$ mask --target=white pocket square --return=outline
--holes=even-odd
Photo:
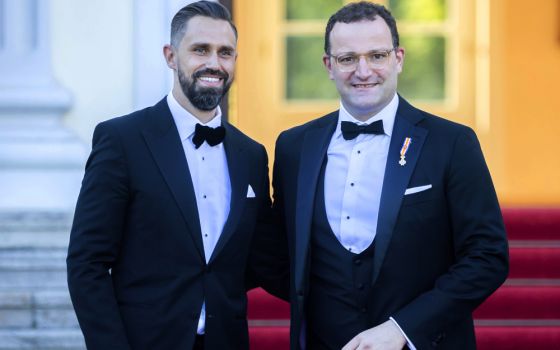
[[[432,188],[432,186],[430,183],[429,185],[425,185],[421,186],[413,187],[406,189],[404,195],[407,195],[416,193],[424,191]]]
[[[248,185],[247,198],[255,198],[255,193],[252,188],[251,185]]]

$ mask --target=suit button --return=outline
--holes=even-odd
[[[364,286],[364,284],[363,283],[359,283],[357,286],[357,287],[359,290],[363,290]]]
[[[303,296],[304,294],[302,290],[300,290],[296,293],[300,296]]]
[[[207,317],[209,319],[213,319],[214,317],[214,315],[212,314],[207,314],[206,318]]]
[[[365,307],[363,307],[359,310],[363,313],[366,313],[367,312],[367,308]]]
[[[355,260],[354,261],[355,265],[359,265],[357,266],[361,265],[361,259],[357,259]]]

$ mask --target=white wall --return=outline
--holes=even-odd
[[[70,91],[73,96],[73,105],[64,117],[65,123],[89,146],[94,126],[100,121],[129,113],[137,109],[152,105],[158,101],[170,90],[172,82],[172,74],[166,65],[162,51],[163,45],[169,41],[169,28],[172,17],[180,8],[194,0],[51,0],[50,12],[52,62],[54,75],[60,84]]]
[[[79,0],[50,0],[50,14],[52,63],[54,75],[61,85],[68,89],[73,96],[73,105],[64,117],[66,124],[72,129],[89,145],[91,138],[93,127],[100,121],[131,112],[133,105],[132,87],[133,81],[133,41],[133,0],[97,0],[93,1]]]

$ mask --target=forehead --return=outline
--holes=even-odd
[[[392,47],[392,39],[390,29],[384,20],[378,16],[373,21],[367,20],[349,23],[338,22],[334,25],[330,35],[330,40],[331,52],[335,53],[340,52],[360,52],[375,49],[388,49]]]
[[[232,27],[227,21],[203,16],[195,16],[187,22],[186,30],[180,45],[207,44],[220,47],[221,46],[236,47],[236,41],[235,34]]]

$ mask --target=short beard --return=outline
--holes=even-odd
[[[189,80],[180,68],[177,71],[180,85],[184,94],[195,108],[204,111],[209,111],[213,110],[218,106],[222,99],[227,93],[232,83],[229,79],[229,74],[220,70],[206,69],[195,72]],[[205,74],[209,74],[217,76],[224,80],[223,87],[219,88],[202,88],[196,86],[196,79]]]

